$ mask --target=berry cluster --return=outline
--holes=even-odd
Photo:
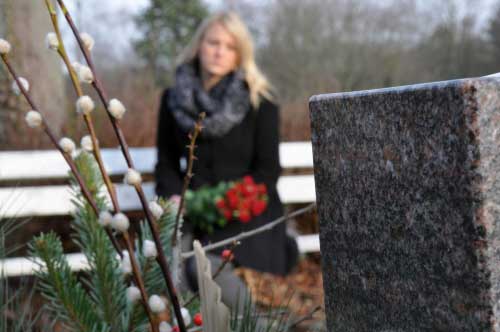
[[[258,216],[264,212],[267,206],[267,190],[265,184],[256,184],[251,176],[247,175],[240,181],[234,183],[225,193],[224,197],[217,199],[216,206],[221,214],[228,221],[235,219],[237,219],[243,223],[247,223],[254,217]]]

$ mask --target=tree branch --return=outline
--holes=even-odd
[[[195,158],[194,151],[196,147],[195,142],[202,129],[202,122],[205,117],[205,113],[201,112],[192,133],[189,134],[190,141],[190,145],[188,146],[189,154],[187,172],[185,176],[178,209],[175,221],[175,226],[171,241],[173,247],[175,247],[177,243],[177,235],[179,224],[180,217],[184,206],[186,192],[189,186],[190,181],[193,176],[192,169]]]
[[[245,239],[266,231],[271,230],[271,229],[287,220],[299,215],[303,214],[311,210],[316,207],[316,203],[312,203],[307,206],[303,208],[281,217],[267,224],[253,230],[247,232],[243,232],[233,237],[228,238],[219,242],[207,245],[202,248],[205,252],[213,250],[227,245],[235,241],[241,241]],[[182,254],[182,258],[186,259],[194,256],[194,251],[190,251]]]

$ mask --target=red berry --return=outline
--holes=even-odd
[[[254,181],[252,177],[253,176],[247,175],[243,177],[243,183],[249,185],[253,185],[254,183]]]
[[[237,196],[237,190],[235,188],[232,188],[228,189],[226,193],[226,197],[230,198],[228,197],[232,196]]]
[[[245,197],[249,197],[254,195],[257,191],[257,189],[255,185],[253,184],[247,184],[243,186],[243,188],[242,192]]]
[[[239,192],[240,194],[244,192],[244,184],[242,183],[238,183],[234,186],[234,188],[238,194]]]
[[[199,313],[198,313],[194,315],[193,320],[194,324],[197,326],[201,326],[203,324],[202,319],[202,315]]]
[[[252,210],[252,214],[255,216],[257,216],[263,213],[267,206],[267,202],[262,200],[258,200],[253,202],[251,210]]]
[[[221,256],[223,260],[227,260],[229,261],[233,259],[234,257],[234,256],[231,250],[227,249],[224,249],[226,250],[223,250]]]
[[[217,208],[222,209],[226,207],[225,200],[221,198],[217,200],[215,204]]]
[[[249,210],[245,210],[243,209],[239,211],[239,220],[244,223],[246,223],[250,221],[251,219],[251,215]]]
[[[174,326],[172,329],[172,332],[180,332],[180,328],[178,326]]]
[[[240,203],[240,204],[239,208],[243,210],[247,210],[251,208],[252,204],[251,200],[247,199],[243,199]]]
[[[225,210],[222,210],[222,213],[225,219],[228,221],[232,219],[232,211],[227,209],[223,209]]]
[[[267,193],[267,189],[265,185],[266,184],[258,184],[257,187],[257,192],[260,194],[265,194]]]
[[[238,196],[234,195],[230,195],[226,198],[228,198],[228,204],[231,209],[235,209],[237,208],[239,203],[239,199]]]

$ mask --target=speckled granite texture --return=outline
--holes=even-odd
[[[438,331],[456,332],[473,331],[499,331],[500,233],[500,79],[479,78],[369,91],[315,96],[310,101],[315,177],[320,225],[320,234],[328,331],[348,332],[377,331],[383,332]]]

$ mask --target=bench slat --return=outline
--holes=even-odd
[[[69,169],[59,152],[55,150],[32,150],[28,151],[14,151],[0,152],[0,181],[27,180],[61,178],[67,178]],[[280,163],[284,169],[293,168],[313,168],[312,146],[310,142],[285,142],[280,144]],[[136,169],[142,173],[152,174],[156,163],[156,148],[152,147],[148,148],[131,148],[130,151]],[[117,175],[124,174],[128,168],[120,149],[101,149],[104,164],[110,175]]]
[[[16,187],[18,188],[0,188],[0,215],[1,217],[58,216],[70,215],[75,210],[71,203],[72,193],[70,187],[62,185],[63,186]],[[299,175],[297,176],[284,176],[280,177],[277,187],[281,199],[284,204],[315,202],[315,188],[313,175]],[[141,209],[140,201],[133,187],[122,184],[117,184],[116,189],[122,211],[132,211]],[[143,188],[147,198],[152,200],[154,196],[154,183],[150,182],[143,183]]]
[[[2,273],[7,277],[15,277],[20,276],[33,275],[35,271],[39,271],[40,265],[27,257],[17,257],[15,258],[9,258],[4,260],[0,260],[0,276]],[[313,234],[311,235],[305,235],[297,237],[297,242],[300,253],[319,252],[319,234]],[[88,262],[85,256],[81,253],[72,253],[65,255],[72,270],[73,271],[78,271],[85,270],[89,268]]]

